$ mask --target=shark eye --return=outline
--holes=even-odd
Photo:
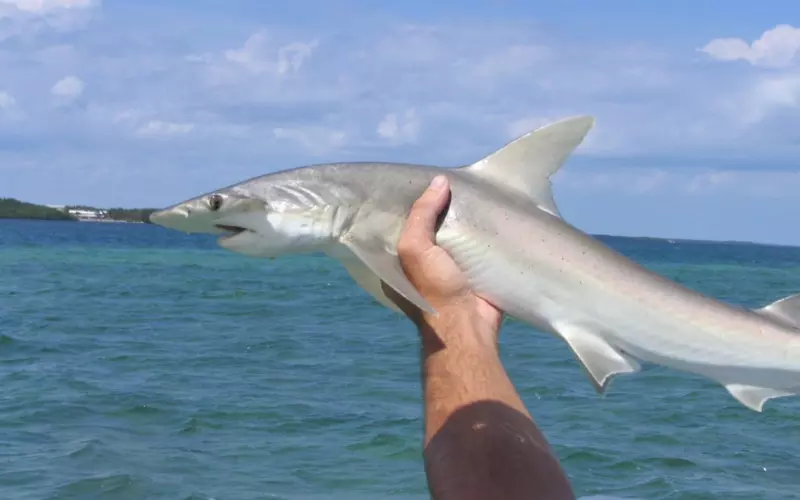
[[[221,207],[223,203],[223,197],[218,194],[214,194],[209,197],[208,202],[209,206],[212,211],[218,211]]]

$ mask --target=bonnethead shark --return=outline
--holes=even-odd
[[[553,198],[551,179],[594,126],[594,118],[578,115],[535,129],[474,163],[452,168],[384,162],[328,163],[278,171],[210,192],[151,214],[152,223],[184,232],[219,234],[219,246],[248,256],[272,258],[287,254],[322,252],[340,261],[357,284],[387,308],[400,310],[383,292],[381,281],[422,310],[436,312],[407,279],[397,257],[396,244],[411,206],[438,173],[448,176],[452,197],[434,237],[466,274],[475,293],[512,317],[566,341],[598,392],[604,393],[614,375],[639,371],[643,361],[707,377],[724,386],[735,399],[751,410],[762,411],[766,400],[800,393],[800,293],[756,309],[732,305],[694,291],[645,268],[564,220]]]

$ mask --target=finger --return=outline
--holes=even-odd
[[[411,207],[404,232],[405,245],[414,246],[419,245],[418,249],[423,250],[433,245],[434,233],[436,228],[437,218],[446,205],[449,197],[449,185],[448,180],[443,174],[434,178],[429,186]]]

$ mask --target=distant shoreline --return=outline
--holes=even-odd
[[[15,221],[35,221],[54,222],[85,223],[108,223],[131,224],[149,224],[143,221],[108,219],[97,219],[99,220],[85,219],[67,218],[52,219],[40,217],[5,217],[0,214],[0,221],[6,220]]]
[[[124,208],[97,208],[89,206],[73,205],[43,205],[26,202],[11,198],[0,198],[0,219],[37,220],[60,220],[76,222],[95,222],[150,223],[149,216],[157,209],[145,208],[128,209]]]
[[[143,221],[131,220],[105,219],[77,219],[76,222],[101,223],[111,223],[134,224],[144,224],[147,223]]]

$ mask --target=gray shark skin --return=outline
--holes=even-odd
[[[303,167],[264,175],[187,200],[153,214],[151,222],[180,231],[219,234],[219,246],[245,255],[271,258],[292,253],[323,252],[340,261],[358,284],[384,306],[398,310],[381,289],[381,280],[422,309],[436,312],[407,280],[396,255],[396,244],[410,207],[437,173],[448,176],[453,195],[435,238],[466,274],[476,293],[509,315],[566,341],[599,393],[605,392],[613,375],[640,371],[640,360],[704,376],[722,384],[735,399],[751,410],[762,411],[766,400],[800,393],[800,293],[755,310],[733,306],[693,291],[648,270],[563,220],[552,197],[550,179],[595,124],[592,117],[574,117],[534,130],[475,163],[456,168],[390,163],[336,163]]]

